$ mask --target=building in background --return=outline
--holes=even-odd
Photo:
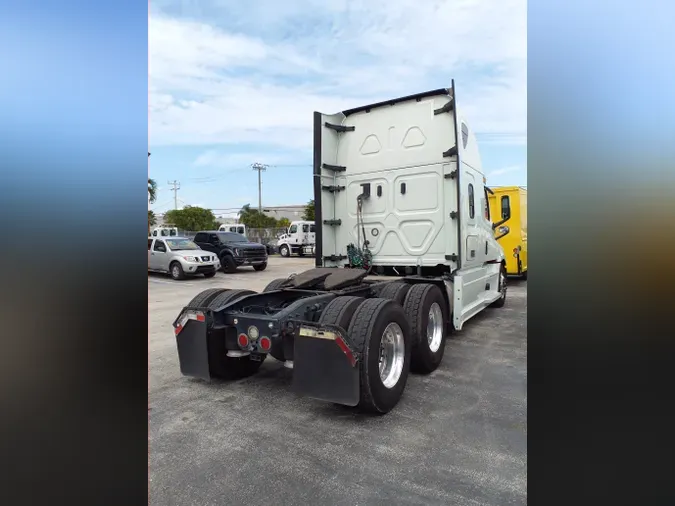
[[[276,219],[287,218],[290,222],[301,220],[305,212],[306,205],[289,205],[287,206],[264,206],[263,213],[268,216],[272,217]]]

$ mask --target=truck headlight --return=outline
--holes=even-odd
[[[183,257],[186,261],[191,262],[197,262],[197,261],[196,257],[192,256],[185,256]]]
[[[500,226],[498,229],[498,230],[500,234],[504,234],[508,233],[509,229],[509,227],[507,226]]]

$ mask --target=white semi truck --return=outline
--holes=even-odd
[[[381,414],[393,409],[403,394],[410,370],[428,374],[437,368],[443,359],[446,337],[488,306],[502,307],[506,299],[505,254],[494,236],[476,137],[458,107],[454,84],[450,87],[330,114],[314,113],[314,187],[316,219],[316,267],[291,277],[272,281],[261,294],[248,290],[209,289],[199,294],[181,311],[174,323],[181,371],[184,375],[206,379],[217,377],[239,378],[255,373],[269,354],[293,369],[293,390],[317,399],[353,406]]]
[[[297,254],[301,256],[310,255],[314,255],[316,233],[315,235],[315,222],[311,221],[293,221],[288,228],[287,232],[278,237],[277,247],[282,257],[289,257],[293,254]]]

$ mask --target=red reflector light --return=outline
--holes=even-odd
[[[352,366],[356,365],[356,359],[352,352],[344,341],[341,337],[337,337],[335,340],[338,345],[349,360]]]
[[[271,348],[271,341],[269,337],[264,336],[260,339],[259,343],[260,347],[263,351],[269,351]]]
[[[238,335],[238,343],[241,348],[245,348],[249,345],[249,340],[246,334],[242,333]]]
[[[206,321],[204,320],[206,319],[204,314],[202,313],[197,313],[196,316],[196,320],[202,322]]]
[[[181,332],[183,328],[181,324],[177,324],[175,328],[175,335],[177,335]]]

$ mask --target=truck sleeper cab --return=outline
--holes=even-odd
[[[391,410],[402,396],[410,370],[424,374],[436,370],[443,358],[446,337],[487,306],[502,307],[506,299],[505,253],[494,237],[475,136],[458,112],[454,83],[451,87],[331,114],[314,113],[314,179],[316,247],[315,268],[284,279],[273,280],[261,294],[248,290],[211,289],[198,294],[181,312],[174,322],[181,374],[208,380],[214,377],[240,378],[255,373],[269,354],[293,370],[292,388],[301,394],[382,414]]]

